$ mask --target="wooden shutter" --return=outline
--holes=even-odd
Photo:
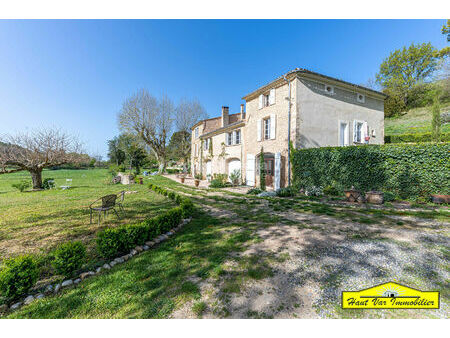
[[[275,104],[275,90],[274,88],[270,90],[269,97],[269,105],[271,105]]]
[[[275,114],[271,114],[270,117],[270,139],[275,139],[276,137],[276,116]]]
[[[263,102],[264,98],[262,94],[259,96],[259,109],[263,108]]]
[[[236,144],[236,131],[233,131],[232,134],[232,144]]]
[[[261,141],[261,131],[262,121],[263,120],[259,119],[257,121],[257,141]]]

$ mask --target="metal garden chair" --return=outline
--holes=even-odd
[[[116,204],[117,195],[113,194],[109,195],[107,195],[102,197],[91,203],[89,207],[90,209],[90,222],[92,225],[92,216],[94,211],[98,211],[98,224],[100,224],[101,213],[103,212],[104,214],[104,218],[106,218],[107,213],[109,210],[113,210],[119,220],[121,218],[120,217],[115,208]],[[101,206],[94,206],[96,203],[101,200]]]

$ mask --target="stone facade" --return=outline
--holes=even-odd
[[[332,146],[347,146],[363,144],[382,144],[384,140],[384,94],[359,86],[309,71],[296,69],[243,97],[246,106],[241,105],[241,112],[230,115],[227,107],[223,107],[221,116],[201,121],[192,127],[192,147],[191,166],[193,174],[201,173],[204,179],[208,174],[223,173],[230,174],[230,170],[240,169],[243,182],[253,186],[259,186],[259,156],[263,147],[266,171],[272,174],[265,180],[268,185],[276,188],[288,185],[288,148],[291,141],[294,148],[302,148]],[[239,144],[233,139],[235,131],[240,131]],[[290,140],[289,139],[289,96],[290,98]]]

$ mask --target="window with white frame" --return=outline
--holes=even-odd
[[[232,145],[232,142],[233,136],[232,132],[228,133],[227,133],[226,137],[227,143],[226,141],[227,145]]]
[[[195,138],[198,138],[199,136],[199,129],[200,128],[196,127],[194,132],[195,136]]]
[[[240,129],[239,129],[235,131],[235,144],[240,144],[241,142],[241,133]]]
[[[358,93],[357,94],[357,102],[361,103],[365,103],[365,95]]]
[[[361,121],[356,121],[355,119],[354,123],[353,140],[355,143],[363,143],[363,127],[364,123]]]
[[[265,140],[269,140],[270,138],[271,123],[271,119],[269,118],[267,118],[263,120],[264,132],[264,138]]]
[[[334,94],[334,87],[330,85],[325,84],[325,92],[330,95]]]

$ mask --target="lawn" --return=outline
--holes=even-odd
[[[392,135],[408,133],[416,133],[431,132],[431,118],[432,120],[431,106],[420,108],[412,109],[404,114],[398,117],[390,118],[385,118],[385,135]],[[450,124],[446,124],[442,125],[441,132],[445,133],[450,132]],[[441,109],[441,113],[446,112],[450,110],[450,105],[448,104],[446,105],[442,105]]]
[[[145,218],[151,217],[176,205],[167,198],[151,191],[144,185],[137,184],[128,186],[109,184],[110,177],[106,169],[91,169],[89,170],[48,170],[43,173],[43,178],[50,177],[55,179],[56,189],[32,192],[20,192],[11,187],[12,183],[25,179],[30,179],[28,172],[0,175],[0,255],[1,259],[19,254],[30,253],[40,256],[49,252],[60,243],[72,240],[80,240],[87,246],[89,260],[96,259],[94,249],[95,243],[94,239],[97,232],[106,227],[117,226],[121,224],[134,223]],[[136,192],[125,195],[124,211],[120,220],[112,213],[98,225],[96,217],[90,225],[88,205],[98,198],[107,194],[118,193],[123,190]],[[66,183],[66,178],[73,179],[72,188],[63,191],[58,187]]]
[[[67,289],[57,295],[38,300],[10,314],[9,318],[288,318],[382,318],[399,318],[448,317],[450,290],[448,286],[448,207],[404,210],[387,207],[382,210],[348,206],[301,197],[291,198],[264,198],[189,187],[156,175],[148,180],[154,183],[190,196],[198,208],[195,218],[173,237],[148,251],[83,282],[79,286]],[[382,283],[392,279],[421,290],[441,290],[441,310],[350,311],[340,309],[340,291],[345,290],[356,290]]]

